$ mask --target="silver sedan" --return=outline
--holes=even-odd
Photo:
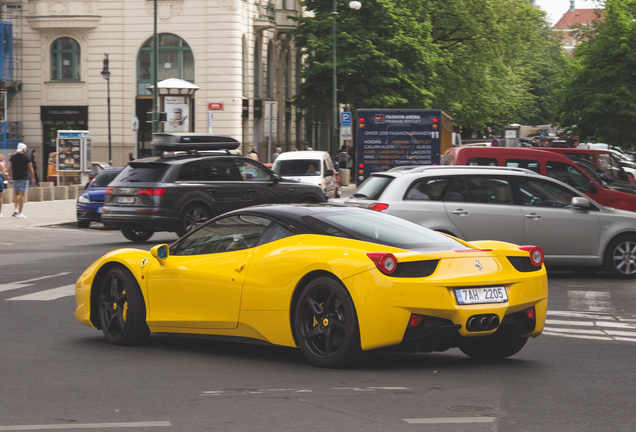
[[[517,244],[539,245],[545,252],[545,261],[548,266],[574,266],[587,269],[605,269],[612,277],[625,279],[636,278],[636,213],[605,207],[561,182],[525,169],[499,167],[457,166],[432,166],[413,169],[376,173],[361,184],[345,203],[391,214],[468,241],[486,239],[506,241]]]

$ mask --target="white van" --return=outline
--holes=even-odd
[[[327,196],[331,198],[336,198],[340,197],[340,188],[337,181],[335,166],[328,152],[320,151],[294,151],[282,153],[277,157],[272,167],[273,170],[283,178],[297,180],[303,182],[319,185]]]

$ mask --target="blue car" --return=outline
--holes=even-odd
[[[93,181],[87,184],[86,190],[77,200],[76,206],[77,214],[77,223],[80,228],[88,228],[92,222],[101,222],[101,213],[104,203],[104,199],[107,187],[114,178],[118,175],[122,168],[109,168],[102,171],[95,177]]]

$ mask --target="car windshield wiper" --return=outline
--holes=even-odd
[[[368,198],[368,196],[364,194],[360,193],[355,193],[354,192],[353,197],[360,198]]]

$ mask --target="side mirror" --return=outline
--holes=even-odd
[[[276,173],[272,173],[272,176],[271,176],[274,183],[276,183],[280,181],[281,180],[281,176],[280,175]]]
[[[162,265],[167,259],[169,255],[169,248],[167,244],[163,244],[155,246],[150,250],[152,256],[158,260]]]
[[[334,174],[334,170],[328,169],[325,171],[325,175],[326,177],[333,176]]]
[[[571,203],[572,205],[583,209],[587,209],[591,207],[591,204],[589,200],[585,198],[581,197],[574,197]]]
[[[588,193],[593,193],[593,194],[598,192],[598,190],[597,186],[595,182],[590,181],[588,189]]]
[[[88,188],[91,183],[92,182],[87,182],[84,187],[84,189],[88,189]]]

